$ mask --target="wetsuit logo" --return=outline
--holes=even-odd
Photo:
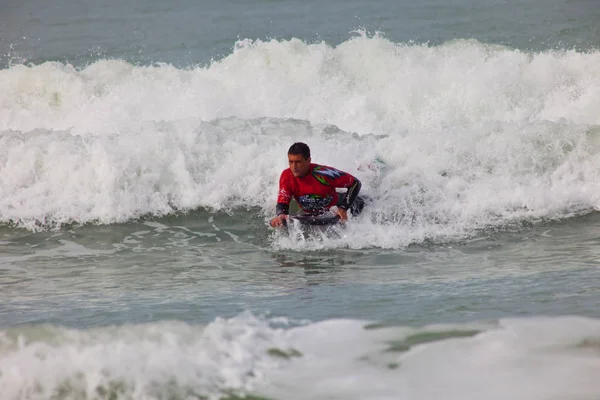
[[[308,195],[300,196],[297,199],[298,203],[303,210],[308,211],[319,211],[324,209],[330,204],[334,197],[330,196],[322,197],[318,195],[312,194]]]
[[[336,169],[323,167],[324,166],[318,166],[313,169],[313,176],[321,183],[325,185],[329,185],[329,182],[325,178],[325,176],[331,178],[336,179],[344,175],[344,173]]]

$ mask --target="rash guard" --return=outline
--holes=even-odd
[[[311,163],[309,173],[303,177],[294,177],[289,168],[283,171],[280,177],[279,190],[276,211],[277,215],[284,214],[288,214],[290,201],[293,197],[304,212],[315,214],[321,213],[336,205],[344,209],[349,209],[360,191],[361,185],[360,181],[353,176],[347,173],[331,167]],[[338,203],[338,195],[335,188],[348,188],[348,192],[339,205]]]

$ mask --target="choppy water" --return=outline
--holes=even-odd
[[[543,1],[389,3],[263,1],[201,4],[183,0],[172,2],[68,3],[5,2],[0,7],[0,399],[232,399],[246,395],[272,399],[595,399],[600,396],[600,213],[600,167],[598,9],[592,1]],[[346,226],[314,231],[273,232],[265,223],[273,213],[279,175],[286,166],[286,149],[297,139],[310,144],[314,161],[344,169],[360,178],[370,205]]]

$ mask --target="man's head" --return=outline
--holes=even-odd
[[[289,148],[288,152],[288,156],[289,166],[292,173],[295,177],[301,177],[305,176],[309,173],[310,169],[311,160],[310,155],[310,150],[308,146],[304,143],[296,142]]]

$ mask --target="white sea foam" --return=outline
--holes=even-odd
[[[92,398],[121,399],[216,398],[249,393],[273,399],[474,399],[546,399],[550,398],[593,399],[600,395],[600,383],[597,378],[600,371],[600,321],[573,317],[502,320],[497,323],[458,325],[441,325],[416,328],[405,327],[369,328],[367,322],[348,320],[331,320],[289,328],[284,320],[266,320],[245,314],[231,319],[218,319],[205,327],[173,322],[83,330],[76,330],[47,326],[13,328],[0,332],[0,395],[3,399]]]
[[[311,241],[306,247],[373,246],[396,247],[428,239],[449,240],[526,219],[559,218],[593,209],[600,204],[599,114],[600,86],[596,67],[600,61],[599,52],[554,51],[530,53],[463,40],[436,46],[395,44],[383,38],[360,35],[334,48],[324,43],[308,44],[296,39],[285,41],[239,41],[230,55],[207,66],[181,69],[166,65],[142,67],[115,60],[99,61],[83,69],[51,62],[36,66],[16,65],[0,72],[0,221],[30,228],[73,222],[117,223],[148,214],[156,215],[202,207],[219,210],[250,206],[272,213],[279,174],[286,166],[285,151],[294,140],[306,141],[313,149],[313,161],[352,172],[364,182],[364,193],[373,200],[368,210],[337,238],[322,243]],[[277,239],[278,247],[296,247],[300,244]]]
[[[99,61],[81,70],[60,63],[50,62],[35,66],[16,65],[0,72],[1,132],[9,129],[26,132],[36,129],[69,130],[81,134],[126,133],[129,128],[145,121],[171,121],[187,118],[210,120],[232,116],[247,119],[263,117],[292,118],[335,125],[347,131],[399,134],[405,129],[444,128],[489,121],[512,122],[563,121],[581,124],[598,124],[600,118],[595,111],[600,101],[600,88],[596,68],[600,58],[600,52],[551,51],[533,54],[472,41],[458,40],[439,46],[395,44],[383,38],[360,35],[334,48],[324,43],[308,44],[296,39],[285,41],[239,41],[230,55],[205,67],[179,69],[164,64],[147,67],[140,67],[116,60]]]

